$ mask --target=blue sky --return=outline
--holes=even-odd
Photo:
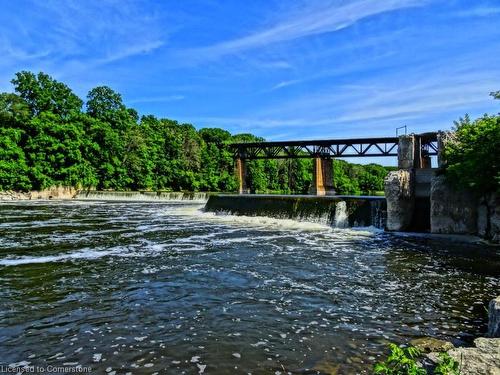
[[[94,1],[52,1],[0,0],[0,91],[12,91],[10,80],[18,70],[43,71],[66,83],[83,99],[90,88],[107,84],[122,94],[126,104],[137,109],[142,114],[152,114],[194,124],[198,128],[208,126],[222,127],[234,133],[250,132],[271,140],[382,136],[395,134],[395,127],[407,125],[411,133],[450,128],[454,120],[466,113],[476,115],[498,112],[499,105],[489,97],[489,91],[500,90],[500,0],[340,0],[324,1],[272,0]]]

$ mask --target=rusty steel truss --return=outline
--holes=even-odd
[[[328,140],[290,141],[267,142],[237,143],[231,145],[235,158],[243,160],[262,159],[286,159],[305,158],[328,157],[334,158],[345,157],[363,157],[398,156],[399,137],[383,137],[381,138],[371,138]],[[423,154],[432,155],[437,155],[438,150],[437,139],[437,132],[415,135],[416,139],[418,140]]]

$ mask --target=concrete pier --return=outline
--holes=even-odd
[[[403,231],[407,230],[420,231],[428,231],[431,229],[430,208],[431,182],[435,175],[436,169],[432,168],[430,156],[428,149],[424,145],[426,144],[425,135],[419,135],[412,134],[400,136],[398,142],[398,170],[392,172],[386,177],[385,184],[385,194],[387,201],[387,229],[394,231]]]
[[[250,192],[247,186],[247,172],[246,163],[244,159],[238,158],[236,161],[236,170],[237,176],[239,183],[239,194],[246,194],[250,193]]]
[[[328,196],[335,195],[335,192],[333,184],[333,159],[329,157],[317,157],[314,159],[313,174],[313,183],[310,189],[310,195],[322,196],[326,195]]]

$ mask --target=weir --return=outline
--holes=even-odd
[[[264,216],[282,219],[289,219],[319,223],[339,228],[373,226],[381,229],[385,227],[386,206],[384,197],[342,196],[324,196],[320,197],[307,195],[239,195],[222,194],[210,196],[205,207],[205,211],[219,213],[250,216]]]
[[[124,191],[120,192],[110,191],[99,191],[95,190],[85,191],[81,190],[76,193],[75,199],[82,200],[97,200],[120,201],[162,201],[185,202],[187,201],[205,203],[208,199],[209,193],[203,192],[163,192],[141,191]]]

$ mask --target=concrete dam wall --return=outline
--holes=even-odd
[[[385,225],[386,211],[385,197],[336,196],[326,196],[286,195],[236,195],[222,194],[210,196],[205,207],[205,211],[250,216],[264,216],[282,219],[290,219],[320,223],[340,228],[347,227],[372,226],[383,229]]]
[[[79,191],[74,198],[80,200],[95,200],[118,201],[183,201],[199,202],[203,203],[207,201],[209,193],[203,192],[165,192],[143,191],[103,191],[91,190],[89,191]]]

